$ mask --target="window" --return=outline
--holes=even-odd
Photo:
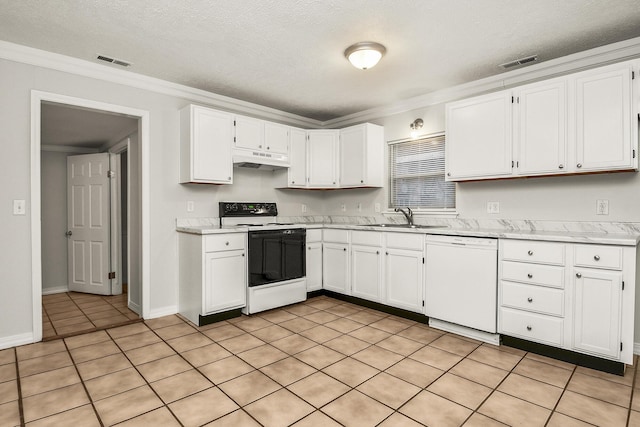
[[[445,137],[443,134],[416,140],[412,140],[389,144],[389,175],[390,179],[389,204],[390,208],[401,207],[410,207],[414,209],[437,210],[446,211],[455,209],[455,183],[445,181]]]

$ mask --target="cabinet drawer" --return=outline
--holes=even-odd
[[[513,281],[540,285],[558,288],[564,288],[565,268],[560,266],[551,266],[536,264],[522,263],[506,261],[502,261],[502,279]]]
[[[501,305],[503,306],[557,316],[564,316],[564,291],[560,290],[537,286],[507,282],[501,281]]]
[[[501,320],[501,333],[534,341],[557,346],[563,346],[563,319],[559,318],[505,308],[500,308]]]
[[[622,270],[622,248],[614,246],[590,245],[575,245],[575,257],[574,262],[576,266],[598,268],[616,270]]]
[[[307,229],[306,232],[306,241],[309,242],[321,242],[322,240],[322,229]]]
[[[244,249],[245,245],[246,233],[228,233],[230,234],[209,235],[205,237],[205,252],[210,252],[230,250]]]
[[[565,265],[565,245],[560,243],[512,240],[502,240],[501,250],[502,248],[501,258],[505,260],[523,261],[524,262],[548,264]]]
[[[418,250],[422,251],[424,249],[425,239],[424,235],[422,234],[398,233],[389,232],[385,233],[386,237],[386,247],[391,248],[413,250]]]
[[[323,242],[345,243],[349,243],[349,230],[329,229],[323,229]]]
[[[352,231],[351,239],[351,243],[355,245],[376,246],[381,246],[381,239],[382,233],[373,231]]]

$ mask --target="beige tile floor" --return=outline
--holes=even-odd
[[[421,324],[326,297],[317,297],[299,304],[198,328],[174,315],[129,325],[0,351],[0,426],[181,426],[458,426],[640,426],[640,386],[635,381],[635,367],[629,367],[624,377],[606,374],[510,348],[492,346],[435,330]]]
[[[111,296],[105,296],[71,292],[46,295],[42,297],[43,319],[43,338],[47,340],[60,336],[65,336],[126,323],[139,318],[137,314],[129,309],[127,305],[127,293]]]

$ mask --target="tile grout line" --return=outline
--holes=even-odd
[[[85,392],[95,414],[101,427],[104,427],[104,424],[96,408],[93,400],[80,373],[75,360],[64,338],[62,341],[69,356],[72,361],[73,366]],[[68,410],[76,409],[72,408]],[[67,411],[62,411],[65,412]],[[56,414],[51,414],[54,415]]]
[[[25,426],[25,419],[24,414],[23,399],[21,385],[19,367],[18,360],[17,347],[14,347],[14,356],[16,372],[16,383],[18,395],[18,405],[20,422],[20,426],[23,427]]]
[[[557,411],[557,408],[564,395],[567,390],[567,389],[577,370],[577,365],[575,365],[572,371],[570,376],[562,390],[562,392],[557,400],[547,421],[544,426],[547,426],[551,419],[554,413],[558,412]],[[557,413],[559,413],[563,415],[566,415],[559,412]],[[572,417],[571,417],[569,418],[576,419]],[[588,424],[592,424],[587,422],[586,422]]]
[[[636,364],[634,367],[634,374],[631,385],[631,389],[627,419],[626,426],[628,427],[629,426],[631,414],[633,403],[635,389],[635,385],[637,377],[637,372],[638,368],[637,361],[636,359]]]
[[[133,363],[129,357],[126,353],[109,332],[108,330],[104,330],[107,334],[116,347],[120,350],[121,354],[123,355],[144,381],[154,394],[159,399],[162,404],[162,406],[166,408],[181,426],[185,426],[181,421],[159,395],[147,379],[139,370],[137,365]],[[155,408],[150,410],[136,415],[130,418],[128,418],[117,423],[118,424],[126,421],[146,414],[158,409],[159,408]],[[145,326],[157,336],[159,337],[161,341],[168,345],[163,338],[156,334],[154,330],[147,325],[142,322]],[[136,388],[129,390],[124,391],[120,393],[113,395],[114,396],[133,390],[140,387],[136,387]],[[179,355],[181,353],[175,352]],[[114,327],[109,329],[115,329]],[[125,325],[125,327],[129,325]],[[142,346],[141,348],[146,346]],[[108,398],[113,396],[109,396]]]

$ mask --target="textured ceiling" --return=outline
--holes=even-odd
[[[497,65],[535,53],[543,61],[618,41],[640,36],[640,8],[637,0],[251,0],[75,0],[53,1],[31,0],[0,0],[0,39],[91,61],[101,54],[132,62],[130,71],[159,78],[320,120],[326,120],[385,105],[444,88],[505,72]],[[375,68],[365,71],[354,69],[343,56],[344,49],[356,41],[378,41],[387,47],[387,54]]]

